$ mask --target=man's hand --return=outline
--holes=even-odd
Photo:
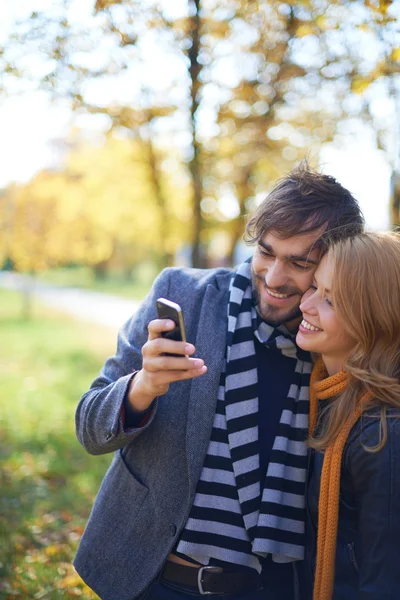
[[[155,319],[148,324],[148,339],[142,348],[143,366],[131,381],[128,396],[129,402],[133,410],[140,411],[146,410],[157,396],[163,395],[168,391],[170,383],[193,378],[206,373],[207,369],[202,359],[189,358],[195,351],[195,347],[191,344],[167,339],[162,337],[162,332],[172,330],[175,326],[173,321],[166,319]],[[165,353],[177,354],[181,356],[165,356]]]

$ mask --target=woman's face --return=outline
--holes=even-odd
[[[323,257],[315,273],[313,284],[303,295],[300,306],[303,317],[296,339],[298,345],[304,350],[321,354],[329,374],[331,375],[341,370],[345,359],[354,346],[355,341],[346,331],[338,313],[332,303],[330,291],[332,282],[333,264],[329,254]]]

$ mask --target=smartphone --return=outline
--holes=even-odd
[[[162,333],[162,336],[175,341],[181,341],[186,342],[186,336],[182,311],[181,307],[176,303],[164,298],[158,298],[156,302],[158,318],[163,319],[169,319],[175,322],[175,328],[170,331]],[[182,356],[180,355],[176,355],[167,353],[168,355],[177,356]]]

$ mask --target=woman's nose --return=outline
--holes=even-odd
[[[315,291],[310,287],[303,295],[299,307],[301,312],[306,312],[310,314],[316,314]]]

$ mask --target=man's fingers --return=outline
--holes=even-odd
[[[144,358],[146,357],[151,358],[167,354],[174,354],[181,355],[181,357],[190,356],[195,352],[195,347],[191,344],[184,342],[179,342],[162,338],[156,338],[147,342],[142,349],[142,354]]]
[[[195,369],[183,371],[158,371],[154,378],[153,385],[156,387],[163,387],[168,385],[171,383],[178,381],[194,378],[204,374],[207,372],[207,368],[204,364],[200,369]]]
[[[206,373],[208,369],[206,365],[203,365],[201,368],[188,371],[181,373],[181,379],[187,379],[197,377]]]
[[[149,338],[147,339],[152,340],[161,336],[162,332],[165,332],[173,330],[175,326],[175,322],[170,319],[155,319],[150,321],[148,325]]]
[[[202,368],[205,362],[201,359],[193,359],[185,357],[175,357],[159,355],[148,358],[147,359],[145,353],[143,356],[143,366],[146,371],[151,372],[155,372],[160,371],[164,372],[185,371],[191,371]]]
[[[155,319],[149,323],[148,328],[149,335],[147,341],[142,348],[143,366],[143,386],[147,394],[156,396],[165,394],[168,390],[170,384],[177,381],[194,378],[202,375],[207,372],[207,368],[201,358],[189,358],[195,351],[195,347],[191,344],[184,342],[180,342],[162,337],[163,332],[171,331],[175,327],[175,323],[170,319]]]
[[[149,339],[143,347],[142,352],[143,357],[155,357],[166,353],[183,355],[182,357],[191,355],[195,352],[195,348],[192,344],[185,342],[180,342],[161,337],[160,338],[161,333],[160,332],[156,334],[154,329],[151,333],[149,327]]]

